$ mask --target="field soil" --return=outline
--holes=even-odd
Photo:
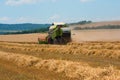
[[[115,30],[111,31],[112,30],[106,32],[106,29],[105,31],[101,31],[97,30],[99,31],[72,31],[72,38],[73,42],[71,42],[65,45],[58,45],[42,44],[38,44],[37,42],[37,38],[39,37],[44,39],[46,35],[47,34],[33,34],[13,35],[0,35],[0,80],[120,80],[120,39],[119,35],[120,31]],[[101,33],[103,32],[104,34]]]
[[[76,42],[92,41],[107,41],[105,42],[109,41],[107,42],[112,41],[120,41],[120,34],[119,36],[120,32],[120,29],[109,29],[105,30],[107,29],[104,29],[100,30],[72,30],[72,40]]]
[[[70,31],[72,32],[71,38],[72,36],[72,41],[75,42],[80,43],[78,42],[93,41],[120,41],[120,35],[119,37],[120,31],[120,29],[106,29],[108,30],[103,29],[101,30],[74,30]],[[9,35],[0,35],[0,41],[1,41],[5,42],[3,41],[12,42],[24,42],[22,43],[27,42],[32,42],[36,43],[38,42],[38,38],[42,39],[43,40],[46,38],[47,34],[48,33],[36,33],[34,34],[23,34]]]
[[[20,34],[6,35],[0,35],[0,41],[14,42],[38,42],[38,37],[42,38],[40,39],[45,39],[45,38],[47,35],[47,33],[36,33],[32,34]]]

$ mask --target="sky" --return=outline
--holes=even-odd
[[[105,21],[120,20],[120,9],[119,11],[120,5],[120,0],[0,0],[0,23],[8,23],[12,24],[19,23],[38,23],[42,24],[44,23],[61,22],[67,22],[65,23],[78,22],[84,20],[90,20],[96,22],[101,21]]]

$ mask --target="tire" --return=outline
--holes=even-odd
[[[67,33],[63,33],[62,37],[65,42],[66,43],[71,42],[71,32]]]
[[[66,40],[65,42],[64,38],[60,37],[62,38],[56,39],[55,38],[53,42],[55,43],[53,44],[66,44]]]
[[[48,44],[53,44],[53,41],[51,37],[49,36],[48,35],[46,39]]]

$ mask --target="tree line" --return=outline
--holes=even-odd
[[[85,20],[84,21],[80,21],[75,23],[69,23],[69,25],[78,25],[78,24],[82,25],[92,23],[92,21],[87,20],[89,21]]]
[[[36,33],[44,33],[48,31],[48,26],[47,28],[43,28],[31,30],[26,30],[18,32],[10,32],[4,33],[5,35],[12,34],[23,34]]]

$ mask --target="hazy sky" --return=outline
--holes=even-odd
[[[120,0],[0,0],[0,23],[44,23],[61,22],[75,22],[83,20],[101,21],[119,20],[120,20]]]

